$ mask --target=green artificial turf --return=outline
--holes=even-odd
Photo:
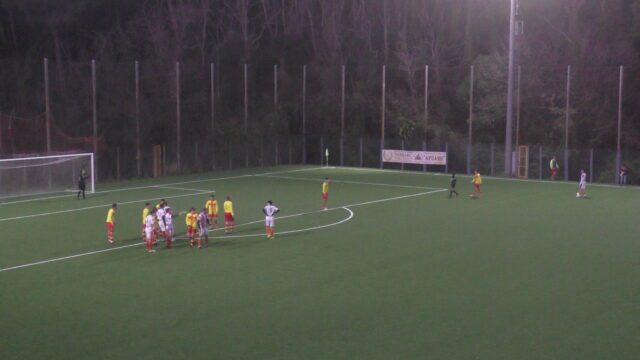
[[[279,167],[105,184],[83,202],[67,197],[0,204],[0,269],[108,249],[112,250],[0,272],[0,359],[485,359],[636,359],[640,351],[640,293],[639,188],[589,187],[590,199],[576,199],[576,184],[484,179],[482,200],[469,200],[470,178],[459,177],[460,198],[447,199],[448,176],[441,175],[345,168]],[[139,240],[143,201],[166,197],[173,209],[201,208],[213,190],[221,201],[225,195],[233,196],[240,238],[227,238],[215,230],[209,249],[189,249],[182,239],[174,249],[147,254]],[[261,209],[268,199],[282,209],[276,222],[276,239],[265,240]],[[108,205],[118,201],[115,245],[106,244],[105,222]],[[332,178],[328,211],[320,211],[321,180],[327,175]],[[175,220],[180,238],[184,236],[184,217]]]

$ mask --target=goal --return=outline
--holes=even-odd
[[[87,176],[86,183],[87,192],[93,193],[95,189],[94,158],[94,153],[83,153],[79,154],[73,154],[42,156],[21,157],[4,159],[0,159],[0,200],[14,197],[55,193],[70,192],[77,189],[78,177],[84,168]]]

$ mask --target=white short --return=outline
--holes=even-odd
[[[274,227],[275,221],[273,216],[266,216],[265,219],[265,223],[266,227]]]
[[[586,183],[579,183],[579,189],[582,190],[586,190]]]
[[[152,238],[153,231],[152,228],[145,228],[145,232],[146,238],[147,240],[151,240]]]
[[[171,237],[173,234],[173,225],[171,224],[172,225],[167,225],[166,228],[166,232],[169,237]]]
[[[160,222],[158,223],[160,231],[163,232],[166,230],[166,227],[164,223]]]
[[[203,228],[201,227],[200,226],[199,231],[200,236],[207,236],[208,234],[208,228],[206,227]]]

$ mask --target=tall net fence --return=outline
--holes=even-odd
[[[344,67],[309,64],[289,59],[251,64],[229,62],[212,63],[198,59],[168,63],[152,60],[124,62],[75,62],[4,60],[0,63],[0,158],[10,158],[28,154],[96,152],[97,178],[101,180],[183,174],[248,167],[323,163],[328,148],[330,165],[373,167],[422,171],[453,171],[464,174],[475,167],[485,174],[504,175],[505,154],[506,64],[499,59],[480,59],[472,66],[426,66],[406,62],[380,66],[347,63]],[[554,156],[560,161],[560,176],[573,181],[584,168],[594,182],[614,182],[621,163],[631,170],[629,183],[640,182],[640,160],[633,98],[640,86],[638,69],[624,68],[622,90],[619,67],[553,67],[517,66],[514,100],[514,145],[528,146],[527,177],[549,178],[549,160]],[[381,163],[381,146],[390,149],[448,151],[447,167]],[[619,116],[622,124],[620,153],[616,149]]]

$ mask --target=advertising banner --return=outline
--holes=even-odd
[[[412,151],[386,149],[382,150],[382,156],[383,162],[388,162],[410,164],[437,165],[446,165],[447,161],[447,152]]]

